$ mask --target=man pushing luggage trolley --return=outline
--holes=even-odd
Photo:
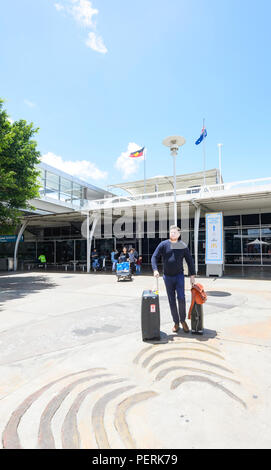
[[[186,308],[184,286],[183,259],[185,259],[187,263],[190,276],[191,287],[195,286],[195,266],[189,249],[185,243],[178,240],[180,236],[181,232],[180,228],[176,226],[170,226],[170,236],[169,240],[165,240],[160,243],[155,250],[151,259],[152,266],[155,277],[159,277],[159,272],[157,266],[159,258],[162,256],[164,272],[163,277],[165,284],[172,316],[174,323],[173,332],[177,332],[180,327],[180,321],[184,331],[184,332],[189,333],[189,328],[186,322]],[[176,301],[176,294],[177,292],[178,306],[178,309]]]

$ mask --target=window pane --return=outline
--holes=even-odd
[[[245,254],[243,257],[243,264],[246,265],[261,265],[261,257],[259,253],[258,255],[252,254],[248,254],[250,255]]]
[[[46,259],[47,262],[52,263],[54,262],[54,243],[52,242],[38,242],[37,245],[37,254],[38,258],[41,254],[45,255]]]
[[[76,243],[76,260],[81,261],[87,261],[87,244],[86,240],[77,240]]]
[[[60,200],[64,201],[65,202],[71,202],[72,192],[72,182],[69,180],[61,177],[60,180]]]
[[[59,177],[56,175],[52,173],[47,171],[46,180],[46,188],[45,193],[46,191],[46,196],[56,199],[60,198],[59,197]]]
[[[271,213],[264,213],[266,214],[261,214],[261,223],[264,224],[270,224],[271,226]]]
[[[0,245],[0,257],[3,258],[8,257],[12,257],[14,254],[15,243],[14,242],[10,242],[4,243],[6,242],[1,242]]]
[[[241,254],[238,254],[234,255],[225,255],[225,264],[242,264],[242,258]]]
[[[46,186],[49,188],[57,190],[59,189],[59,176],[54,174],[50,172],[47,172],[46,182]]]
[[[242,232],[243,252],[244,255],[256,254],[260,254],[261,252],[260,234],[260,230],[258,229],[243,229]]]
[[[225,227],[234,226],[240,226],[240,215],[234,215],[232,216],[224,216],[224,225]]]
[[[262,245],[262,260],[264,265],[271,265],[271,233],[271,229],[266,229],[262,229],[262,232],[265,230],[266,230],[263,237],[263,232],[262,235],[262,241],[266,242],[263,244]],[[270,232],[269,236],[267,235],[267,231],[269,231]]]
[[[83,199],[83,187],[80,185],[76,183],[73,183],[73,197],[72,204],[77,207],[79,207],[82,205]]]
[[[45,170],[43,169],[39,169],[40,173],[40,174],[37,179],[40,186],[39,191],[41,196],[44,196],[45,194],[44,185],[45,187]]]
[[[225,240],[225,253],[228,254],[240,254],[241,252],[241,229],[237,230],[231,229],[233,230],[225,230],[224,234]]]
[[[151,256],[152,256],[152,255],[156,248],[159,244],[161,241],[161,239],[157,238],[149,238],[149,252]]]
[[[201,265],[205,265],[205,255],[198,255],[198,264]],[[194,261],[194,256],[193,259]]]
[[[248,214],[246,215],[242,215],[242,224],[243,226],[248,225],[259,225],[259,214]]]
[[[78,183],[73,183],[73,196],[76,198],[80,198],[78,199],[82,198],[82,186],[77,184]]]
[[[25,261],[32,261],[36,260],[36,243],[34,242],[21,242],[23,243],[19,243],[18,255],[19,259],[23,259]]]
[[[206,221],[205,216],[204,218],[200,218],[199,224],[199,228],[201,229],[205,228],[205,219]]]
[[[60,229],[61,235],[63,237],[70,237],[71,230],[70,226],[65,226],[61,227],[61,231]]]
[[[68,240],[66,241],[57,241],[56,244],[56,259],[58,263],[68,262],[74,259],[74,244],[73,240]]]
[[[70,194],[71,192],[72,187],[72,183],[71,181],[61,177],[60,180],[60,184],[61,190],[62,192]]]
[[[205,255],[205,246],[206,248],[205,239],[205,231],[199,231],[198,238],[198,254],[201,255]]]

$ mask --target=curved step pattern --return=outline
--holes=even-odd
[[[128,447],[132,441],[136,447],[135,441],[132,436],[125,418],[126,412],[134,405],[157,395],[155,392],[149,391],[133,394],[129,393],[138,386],[128,383],[120,386],[123,382],[128,382],[128,378],[119,378],[101,368],[97,368],[66,375],[48,383],[25,398],[12,414],[5,427],[2,436],[3,449],[11,449],[34,448],[23,446],[19,434],[23,435],[24,425],[31,429],[31,420],[28,416],[32,407],[37,407],[40,415],[38,430],[35,447],[41,449],[56,449],[56,441],[52,424],[54,420],[60,419],[64,416],[63,421],[59,423],[61,431],[61,448],[66,449],[81,449],[81,437],[77,419],[79,411],[86,398],[92,398],[84,423],[87,423],[87,432],[93,435],[93,440],[98,448],[105,449],[111,449],[109,433],[114,429],[119,433],[119,439]],[[107,430],[105,415],[109,404],[112,408],[113,416],[109,418],[112,424]],[[72,403],[67,409],[67,399]],[[38,409],[42,404],[46,403],[43,409]],[[22,425],[23,430],[19,431]],[[58,413],[62,409],[62,413]]]
[[[226,361],[219,348],[213,345],[207,344],[202,341],[193,341],[182,338],[178,338],[171,343],[162,344],[155,344],[141,349],[132,362],[142,369],[142,373],[146,374],[153,378],[155,384],[168,379],[170,389],[173,390],[185,382],[197,382],[206,383],[221,390],[244,407],[247,407],[246,403],[233,392],[219,382],[226,382],[236,388],[241,386],[241,382],[234,377],[234,372],[226,365]],[[213,377],[214,381],[207,377]]]

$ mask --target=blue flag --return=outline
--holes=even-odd
[[[207,130],[204,128],[203,127],[202,132],[199,138],[195,143],[195,145],[199,145],[203,140],[203,139],[207,137]]]

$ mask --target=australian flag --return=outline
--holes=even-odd
[[[195,145],[199,145],[204,139],[205,138],[207,137],[207,130],[204,128],[203,128],[200,136],[196,142],[195,141]]]

